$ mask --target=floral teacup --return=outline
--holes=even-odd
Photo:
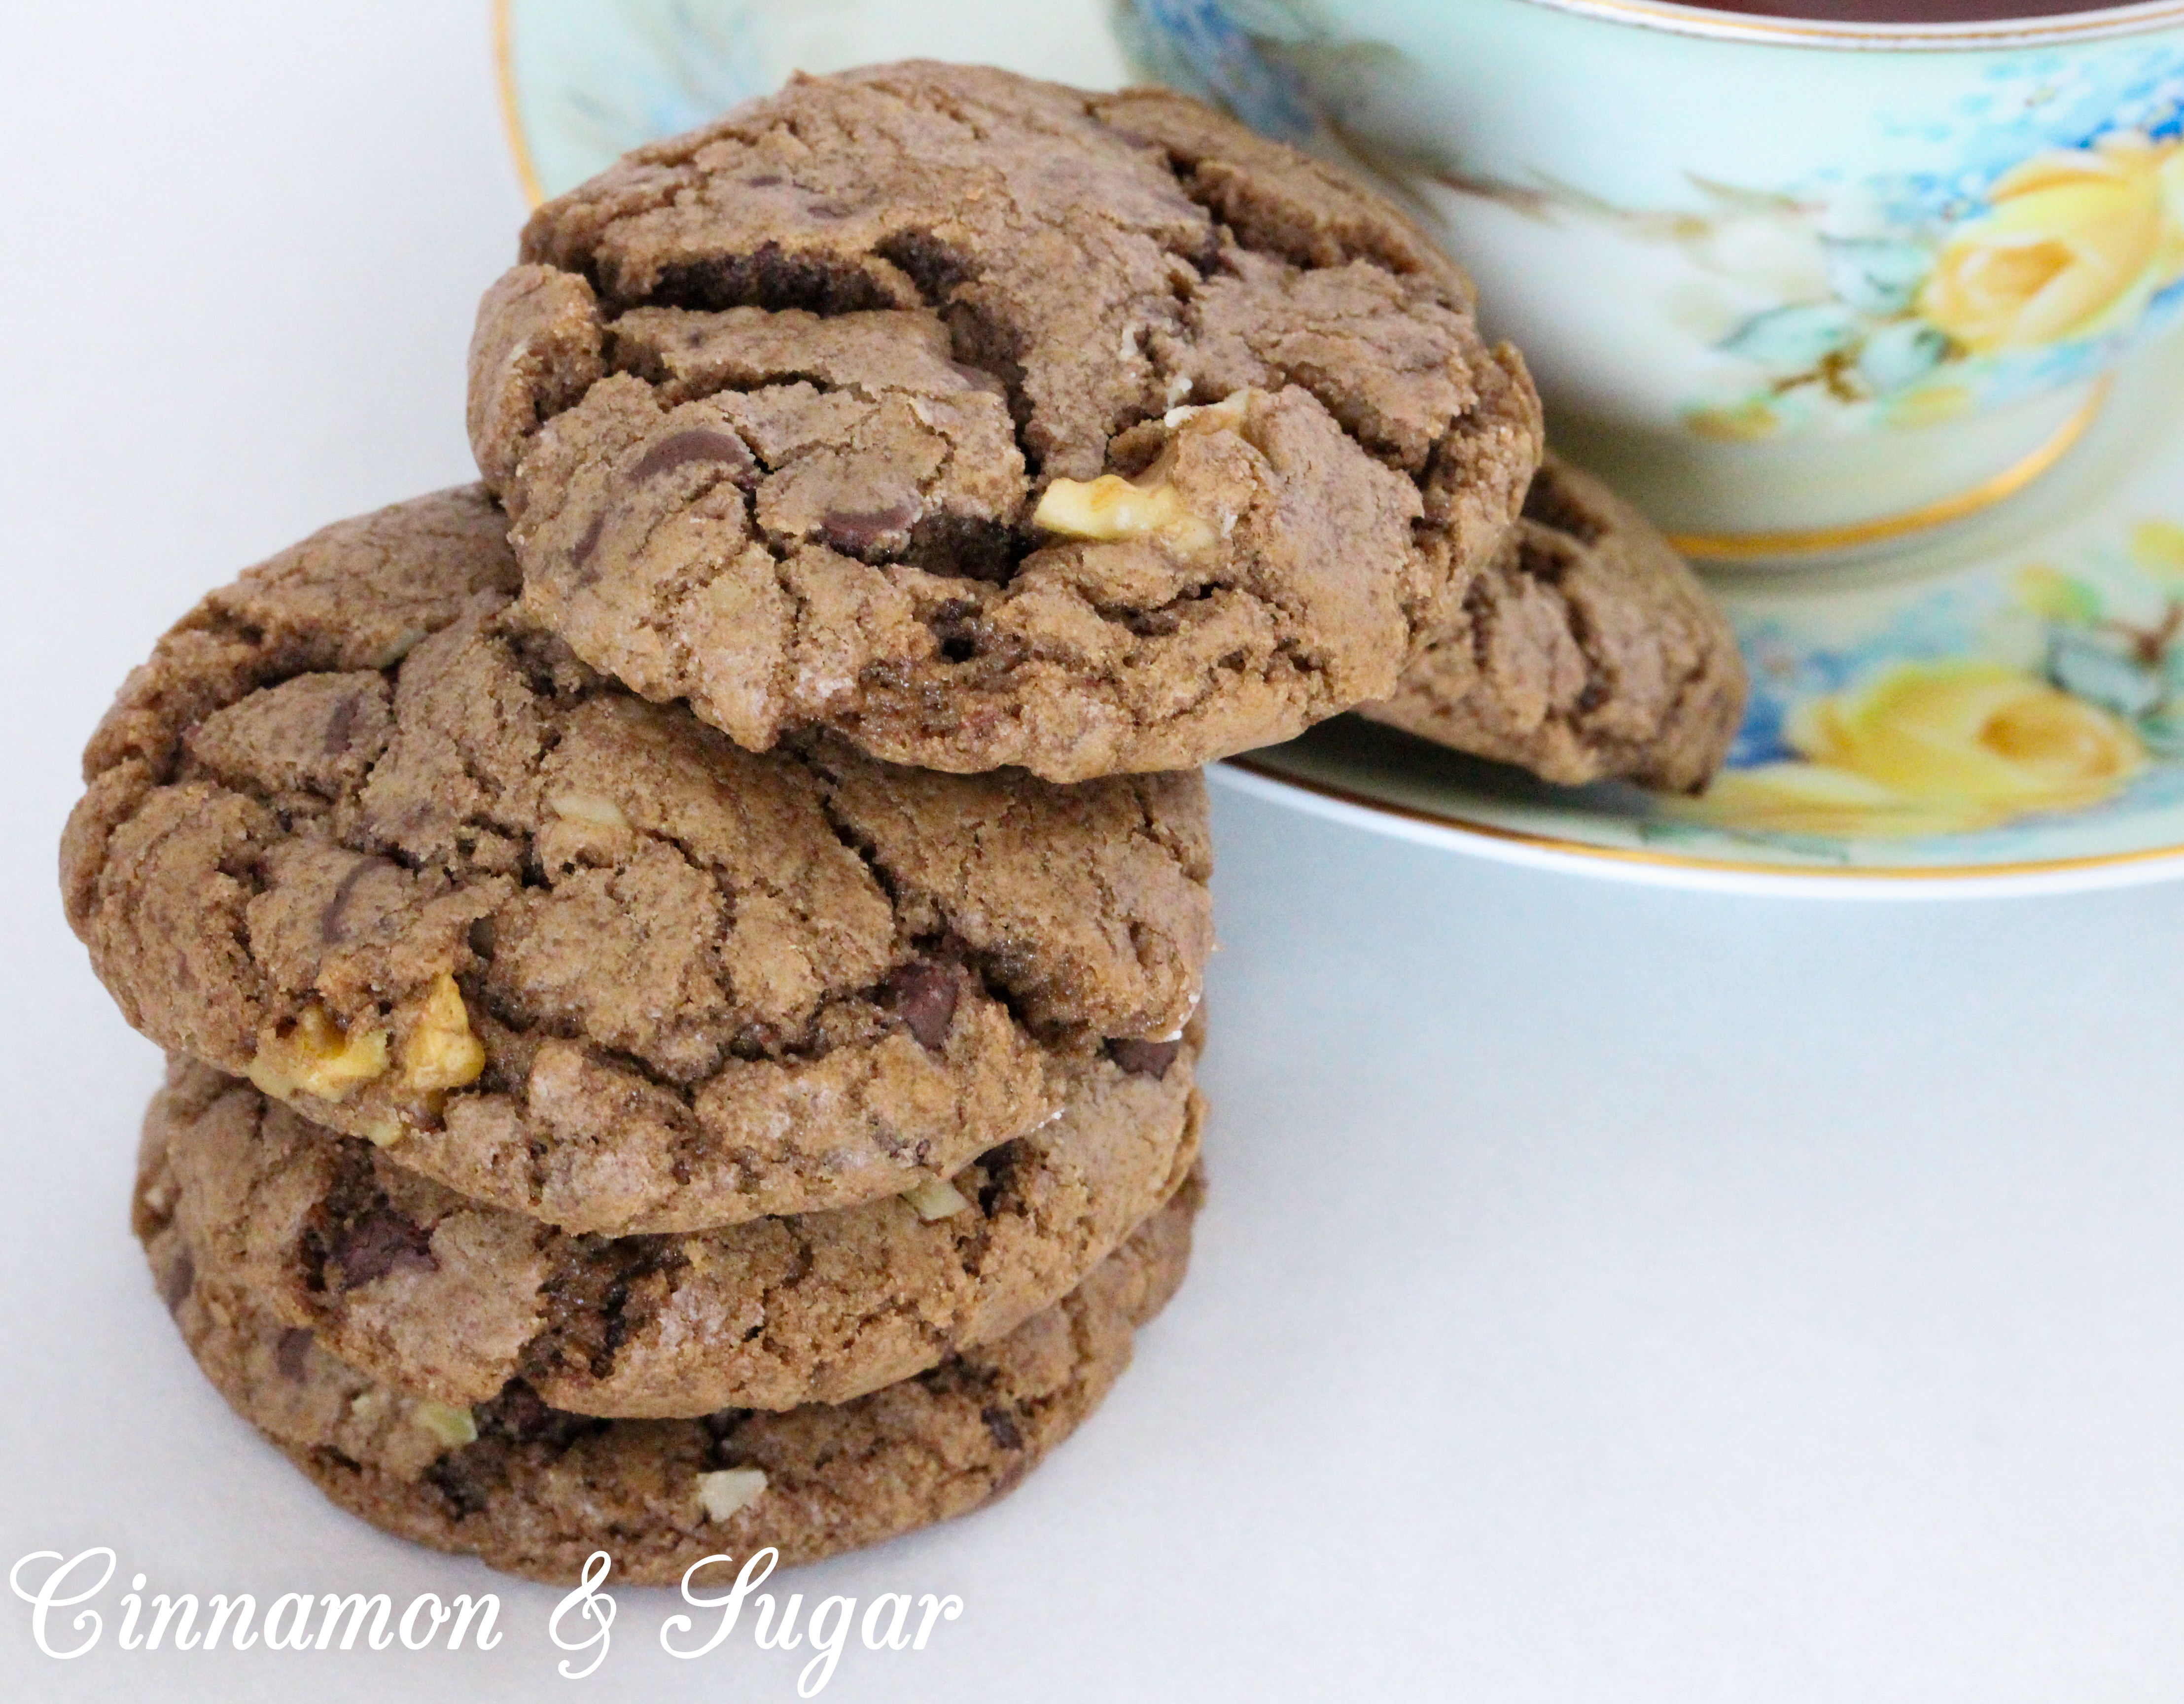
[[[2019,21],[1939,26],[1836,25],[1746,15],[1644,0],[1117,0],[1118,21],[1144,70],[1221,100],[1261,129],[1374,166],[1415,199],[1479,283],[1485,321],[1520,344],[1541,385],[1558,446],[1624,487],[1700,557],[1770,562],[1873,543],[1983,508],[2058,460],[2098,408],[2107,370],[2184,308],[2184,0]]]

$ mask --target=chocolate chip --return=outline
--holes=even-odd
[[[300,1328],[292,1328],[283,1332],[276,1346],[275,1361],[280,1374],[292,1382],[302,1383],[304,1378],[308,1355],[313,1342],[312,1333]]]
[[[944,1045],[960,998],[960,985],[956,972],[946,965],[922,960],[896,970],[883,984],[887,1003],[928,1051],[939,1052]]]
[[[186,1250],[179,1253],[165,1273],[160,1287],[161,1298],[171,1314],[192,1292],[194,1283],[194,1265],[192,1258]]]
[[[361,699],[359,694],[349,693],[339,701],[327,723],[323,739],[323,752],[329,756],[337,756],[346,752],[353,737],[356,723],[361,710]]]
[[[829,511],[819,523],[821,536],[828,546],[845,554],[861,556],[877,550],[900,550],[908,542],[909,529],[922,514],[922,504],[912,497],[874,510]]]
[[[599,545],[605,521],[605,511],[602,510],[595,514],[573,549],[571,559],[572,566],[579,571],[581,577],[588,585],[596,575],[584,572]]]
[[[322,943],[329,945],[337,944],[346,939],[348,920],[347,914],[357,891],[365,879],[380,870],[395,868],[389,860],[374,856],[359,856],[343,877],[319,919],[319,931]]]
[[[437,1270],[437,1262],[431,1252],[429,1232],[390,1206],[382,1203],[337,1229],[331,1241],[330,1261],[342,1269],[338,1289],[344,1292],[381,1278],[401,1266],[415,1266],[429,1271]]]
[[[631,484],[641,484],[657,476],[694,463],[726,465],[737,482],[748,486],[755,485],[760,473],[758,464],[743,439],[733,432],[711,427],[694,427],[673,433],[653,444],[633,466],[628,476]]]
[[[1111,1059],[1126,1072],[1162,1079],[1181,1050],[1181,1040],[1156,1042],[1136,1039],[1117,1039],[1109,1041],[1106,1050]]]
[[[997,1446],[1001,1449],[1013,1451],[1023,1448],[1023,1439],[1015,1415],[1008,1410],[999,1406],[989,1406],[983,1410],[981,1417]]]

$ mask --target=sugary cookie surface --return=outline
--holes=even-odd
[[[999,1338],[1072,1289],[1172,1193],[1195,1156],[1202,1111],[1193,1089],[1194,1048],[1133,1070],[1105,1060],[1084,1067],[1059,1117],[920,1190],[944,1196],[933,1204],[906,1197],[705,1231],[610,1239],[573,1235],[464,1197],[394,1164],[388,1151],[315,1128],[248,1085],[197,1064],[177,1061],[146,1118],[137,1194],[139,1225],[172,1221],[187,1236],[198,1270],[359,1370],[414,1395],[465,1408],[491,1398],[515,1377],[553,1407],[591,1416],[661,1417],[847,1401],[934,1366],[955,1350]]]
[[[487,294],[471,353],[470,428],[482,471],[510,505],[530,610],[588,662],[655,699],[680,699],[750,749],[822,727],[889,760],[964,772],[1017,764],[1054,780],[1182,767],[1278,739],[1390,688],[1422,632],[1493,554],[1540,453],[1536,398],[1516,356],[1480,341],[1466,281],[1396,209],[1355,181],[1180,97],[1151,90],[1091,95],[979,68],[911,63],[795,82],[687,136],[644,148],[533,216],[519,265]]]
[[[326,1351],[307,1330],[281,1325],[249,1295],[210,1278],[180,1224],[158,1211],[139,1212],[138,1229],[161,1292],[199,1366],[237,1412],[266,1434],[337,1503],[382,1529],[442,1549],[477,1554],[494,1568],[567,1584],[603,1543],[611,1543],[617,1580],[671,1584],[701,1557],[775,1545],[793,1566],[964,1514],[1007,1492],[1095,1409],[1130,1361],[1134,1332],[1159,1312],[1184,1277],[1201,1186],[1195,1172],[1075,1289],[1000,1339],[850,1402],[765,1413],[732,1409],[692,1419],[601,1420],[554,1408],[520,1378],[472,1407],[419,1399],[365,1376]]]
[[[582,1231],[676,1230],[853,1204],[911,1189],[1038,1126],[1058,1108],[1059,1072],[1114,1042],[1174,1038],[1193,1011],[1211,936],[1204,787],[1196,775],[1134,776],[1064,791],[1015,771],[966,778],[890,768],[825,740],[755,756],[677,707],[648,704],[590,669],[510,607],[516,576],[499,513],[476,488],[441,493],[328,528],[207,599],[133,675],[86,752],[88,789],[65,834],[62,875],[71,920],[129,1020],[169,1049],[196,1056],[467,1194]]]

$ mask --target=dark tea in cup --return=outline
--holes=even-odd
[[[1940,25],[2003,20],[2019,20],[2109,9],[2109,0],[1919,0],[1919,4],[1906,0],[1680,0],[1703,9],[1829,23],[1914,25]]]

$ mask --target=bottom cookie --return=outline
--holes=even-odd
[[[411,1398],[369,1379],[254,1307],[243,1294],[199,1280],[193,1256],[172,1222],[149,1230],[146,1250],[192,1353],[233,1408],[267,1435],[337,1504],[380,1529],[442,1550],[475,1554],[496,1568],[558,1584],[575,1581],[593,1550],[608,1549],[620,1579],[669,1584],[702,1556],[776,1546],[788,1566],[867,1545],[972,1511],[1006,1493],[1090,1414],[1129,1362],[1134,1331],[1159,1312],[1183,1278],[1202,1185],[1196,1172],[1069,1295],[1000,1339],[850,1402],[772,1412],[732,1410],[694,1420],[599,1420],[549,1408],[520,1380],[471,1410]]]

